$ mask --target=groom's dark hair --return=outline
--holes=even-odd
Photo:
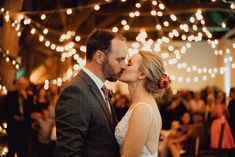
[[[91,61],[93,56],[95,53],[95,52],[99,50],[105,53],[105,55],[108,55],[111,51],[111,40],[115,38],[117,38],[121,40],[126,40],[126,38],[120,34],[112,32],[111,30],[105,29],[97,29],[91,33],[88,37],[86,44],[86,50],[87,48],[86,57],[87,61]]]

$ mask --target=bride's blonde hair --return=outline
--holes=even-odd
[[[161,77],[165,75],[165,72],[164,63],[160,56],[159,57],[156,53],[145,51],[139,51],[139,53],[142,57],[141,61],[140,62],[140,70],[145,73],[145,74],[147,78],[145,81],[145,87],[147,91],[153,94],[161,92],[163,88],[160,86]],[[169,85],[169,82],[168,83]]]

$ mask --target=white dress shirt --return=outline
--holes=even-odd
[[[111,110],[110,105],[108,101],[106,101],[104,94],[101,88],[105,85],[103,81],[93,73],[86,68],[84,67],[81,69],[94,81],[102,95],[104,99],[108,104],[108,108],[110,113],[111,113]]]

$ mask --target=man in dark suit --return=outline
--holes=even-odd
[[[127,45],[124,37],[116,33],[106,30],[95,30],[88,38],[86,46],[87,46],[87,52],[86,54],[87,64],[79,73],[63,90],[58,100],[56,108],[56,121],[57,135],[56,148],[55,152],[57,157],[116,157],[120,156],[118,144],[114,135],[115,126],[117,122],[112,107],[107,100],[107,92],[103,92],[104,81],[107,80],[114,82],[119,78],[126,65],[125,59],[127,55]]]

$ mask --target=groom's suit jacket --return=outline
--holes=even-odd
[[[57,137],[55,153],[56,157],[118,157],[120,156],[118,144],[115,138],[114,133],[116,122],[113,117],[115,113],[114,113],[112,108],[112,115],[110,114],[105,101],[97,86],[93,80],[82,70],[81,70],[75,78],[65,87],[60,96],[57,103],[56,108],[56,119]]]

